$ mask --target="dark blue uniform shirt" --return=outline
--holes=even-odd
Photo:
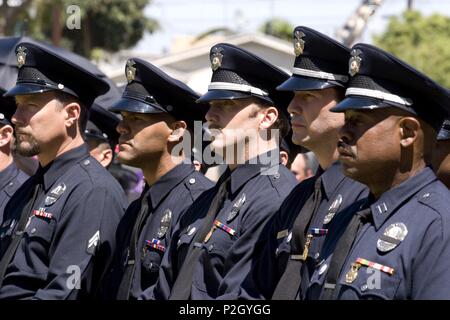
[[[35,186],[35,176],[43,176],[43,185],[30,212],[25,214],[30,216],[18,248],[8,266],[0,292],[0,299],[74,299],[90,297],[98,288],[100,280],[116,246],[115,235],[119,221],[125,210],[127,203],[125,196],[119,184],[96,160],[89,156],[86,144],[64,153],[43,168],[39,168],[37,174],[25,182],[13,196],[5,209],[3,223],[0,231],[3,236],[0,245],[0,253],[3,258],[23,209],[27,202],[27,196]]]
[[[279,211],[266,226],[268,236],[260,239],[260,243],[254,255],[254,266],[240,290],[239,299],[270,299],[282,275],[285,271],[291,254],[291,245],[293,225],[303,206],[314,191],[316,180],[321,177],[322,198],[315,216],[311,220],[310,228],[329,229],[330,222],[324,223],[325,216],[333,209],[336,215],[330,219],[334,220],[343,211],[353,203],[359,199],[367,197],[368,189],[363,185],[344,176],[339,162],[335,162],[332,166],[320,174],[301,182],[289,195],[281,206]],[[319,253],[324,242],[325,236],[314,236],[309,247],[307,265],[302,272],[302,284],[309,279],[311,265],[320,260]]]
[[[427,167],[419,173],[386,192],[378,199],[367,204],[371,209],[371,218],[360,230],[340,272],[336,288],[336,298],[341,299],[450,299],[450,276],[450,192],[436,177],[432,170]],[[322,255],[323,261],[318,264],[311,280],[307,295],[310,300],[320,298],[332,256],[337,239],[327,236]],[[352,263],[356,263],[358,258],[379,265],[369,268],[365,263],[356,265],[356,273],[349,277]],[[328,245],[329,240],[332,245]]]
[[[147,196],[149,204],[146,220],[143,224],[138,241],[134,275],[131,285],[130,298],[135,299],[146,298],[150,293],[158,277],[161,260],[166,249],[170,242],[172,229],[178,222],[180,218],[200,194],[209,189],[213,188],[214,184],[202,174],[194,170],[193,164],[179,164],[163,176],[149,188],[147,185],[140,198],[132,203],[127,210],[119,226],[117,237],[119,244],[115,255],[113,267],[110,273],[106,279],[104,297],[114,299],[123,276],[124,268],[127,262],[128,253],[130,246],[132,230],[141,207],[142,197]],[[169,225],[169,229],[165,229],[165,225]]]
[[[0,173],[0,225],[2,224],[3,218],[3,212],[6,206],[6,205],[13,195],[22,184],[28,179],[28,175],[23,172],[17,168],[15,162],[13,162]]]
[[[241,284],[250,270],[255,245],[267,221],[278,209],[284,199],[296,184],[295,176],[283,165],[275,165],[269,168],[259,164],[244,164],[239,166],[231,172],[226,171],[215,188],[203,194],[192,206],[183,217],[174,232],[173,240],[168,252],[164,257],[161,266],[160,277],[155,287],[153,299],[169,299],[173,285],[195,233],[202,227],[202,223],[217,192],[221,182],[231,174],[230,189],[222,207],[216,216],[215,220],[223,224],[229,231],[217,227],[206,243],[201,242],[203,252],[194,270],[191,293],[191,299],[207,299],[230,298],[235,297]]]

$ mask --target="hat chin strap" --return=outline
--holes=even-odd
[[[270,95],[266,92],[258,88],[252,86],[241,84],[232,83],[226,82],[213,82],[208,86],[208,90],[230,90],[235,91],[246,92],[262,96],[267,96]]]
[[[293,74],[297,75],[310,77],[327,80],[333,80],[337,81],[346,82],[348,81],[348,76],[336,74],[329,73],[321,71],[317,71],[306,69],[294,67],[293,70]]]
[[[395,103],[406,106],[411,106],[413,103],[411,99],[392,94],[377,90],[364,88],[359,88],[351,87],[346,90],[346,96],[349,95],[356,95],[369,97],[387,101]]]

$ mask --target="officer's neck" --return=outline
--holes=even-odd
[[[150,186],[157,182],[160,178],[170,171],[184,160],[184,156],[173,156],[169,154],[163,154],[158,161],[147,161],[145,167],[141,168],[147,184]]]
[[[225,156],[224,156],[226,163],[232,172],[238,165],[242,165],[248,161],[279,147],[273,138],[265,142],[261,140],[256,143],[246,143],[243,151],[237,151],[237,147],[235,144],[233,147],[233,152],[228,153],[225,149]],[[226,157],[231,153],[232,157]]]
[[[338,160],[339,155],[337,149],[337,139],[334,137],[337,137],[337,133],[334,135],[328,134],[323,136],[320,140],[315,143],[307,143],[303,146],[305,147],[313,152],[317,159],[319,163],[321,168],[324,170],[328,169],[332,164]]]
[[[51,146],[42,149],[38,156],[39,164],[40,162],[41,167],[44,167],[64,153],[76,148],[85,143],[81,135],[77,134],[74,138],[70,138],[66,139],[61,143],[57,143],[56,146]]]
[[[382,194],[393,188],[394,188],[410,178],[416,175],[425,168],[426,165],[424,161],[420,161],[411,165],[411,166],[407,171],[403,168],[398,168],[392,172],[392,174],[389,173],[387,168],[384,168],[383,173],[378,174],[374,173],[373,176],[376,177],[381,177],[378,179],[374,178],[373,182],[366,183],[373,197],[376,199],[380,198]]]
[[[328,169],[332,164],[338,160],[338,152],[336,148],[332,149],[328,148],[329,149],[318,150],[317,152],[313,151],[315,155],[318,160],[320,167],[324,170]]]

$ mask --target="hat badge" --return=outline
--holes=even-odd
[[[303,53],[304,48],[305,44],[305,40],[302,38],[306,36],[303,32],[299,31],[296,31],[294,34],[294,41],[293,39],[294,47],[294,52],[297,57]]]
[[[351,52],[351,57],[349,61],[349,73],[352,77],[353,76],[359,72],[362,60],[360,56],[361,52],[359,49],[353,49]]]
[[[222,51],[223,53],[223,48],[219,47],[215,47],[212,49],[211,60],[211,66],[213,71],[215,71],[220,67],[222,62],[223,56]]]
[[[126,68],[125,73],[128,83],[129,83],[135,79],[136,70],[135,66],[135,62],[132,60],[128,60],[126,64]]]
[[[17,50],[17,63],[19,68],[20,68],[25,64],[26,60],[26,48],[23,46],[19,46]]]

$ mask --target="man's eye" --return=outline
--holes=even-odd
[[[304,99],[308,101],[314,100],[315,98],[315,96],[311,94],[305,94]]]

